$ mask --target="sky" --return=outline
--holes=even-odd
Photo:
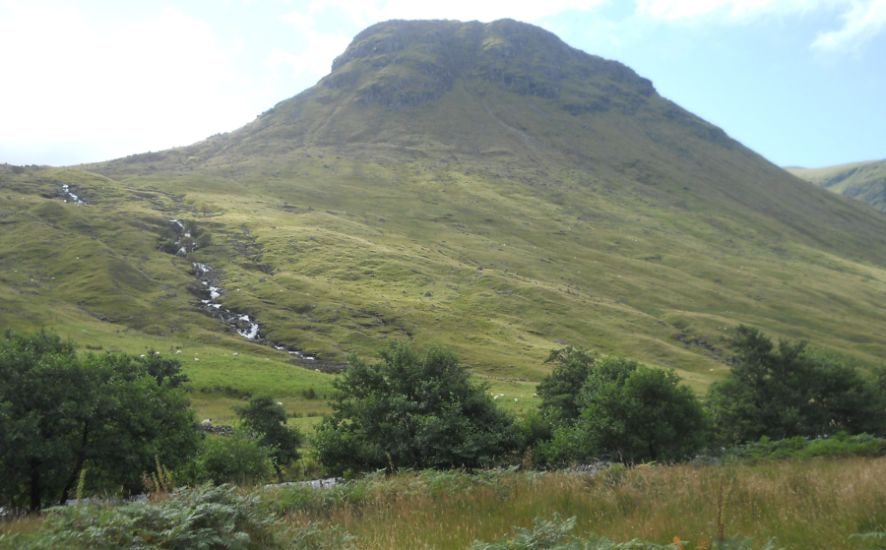
[[[371,24],[390,19],[453,19],[489,21],[507,17],[535,24],[555,33],[573,47],[624,63],[652,81],[659,93],[711,122],[778,165],[814,167],[886,157],[886,0],[551,0],[517,1],[449,0],[434,3],[417,0],[133,0],[0,0],[0,163],[65,165],[103,160],[187,144],[241,127],[278,102],[311,86],[328,73],[333,59],[344,51],[353,36]]]

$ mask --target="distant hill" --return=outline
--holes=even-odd
[[[814,184],[829,190],[867,203],[882,211],[886,211],[886,160],[854,163],[820,168],[805,168],[791,167],[786,169],[791,173]]]
[[[362,31],[316,86],[281,102],[241,129],[186,147],[67,169],[0,169],[0,261],[0,322],[10,326],[52,325],[117,346],[204,346],[189,368],[204,390],[225,400],[261,373],[281,388],[304,388],[284,365],[312,366],[311,360],[272,348],[268,343],[315,355],[317,364],[339,365],[350,352],[368,357],[388,338],[449,345],[499,392],[532,400],[533,384],[549,369],[542,362],[552,348],[573,344],[676,369],[694,387],[701,389],[727,371],[729,328],[744,322],[778,336],[809,339],[853,361],[872,363],[886,357],[886,317],[881,306],[886,290],[886,217],[798,180],[708,123],[659,95],[651,83],[623,65],[578,51],[542,29],[507,19],[487,24],[446,21],[390,21]],[[203,313],[215,305],[260,323],[259,345],[236,334],[249,328]],[[201,239],[187,257],[178,256],[174,218],[185,223]],[[61,184],[70,185],[88,204],[62,203]],[[212,275],[202,276],[194,261],[211,265]],[[209,286],[223,289],[210,304]]]

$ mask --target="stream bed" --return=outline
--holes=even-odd
[[[200,262],[192,261],[192,272],[200,285],[198,295],[201,310],[211,316],[221,320],[245,339],[272,347],[278,351],[285,352],[303,366],[312,367],[328,371],[341,371],[345,366],[318,362],[317,354],[308,353],[264,338],[260,324],[253,316],[247,313],[234,311],[226,307],[220,300],[226,291],[220,286],[219,273],[210,265]],[[177,238],[175,245],[175,256],[186,257],[197,248],[197,243],[187,223],[177,219],[169,220],[176,232]]]

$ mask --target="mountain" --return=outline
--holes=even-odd
[[[818,186],[854,199],[863,201],[882,211],[886,211],[886,160],[846,164],[813,169],[807,168],[791,167],[786,169],[791,173]]]
[[[886,355],[886,315],[880,305],[886,289],[886,216],[801,181],[657,93],[651,83],[623,65],[578,51],[542,29],[508,19],[487,24],[446,21],[390,21],[362,31],[317,85],[278,104],[244,127],[183,148],[137,155],[93,165],[57,169],[10,167],[0,170],[0,259],[6,267],[0,274],[0,323],[16,327],[48,326],[105,348],[182,350],[204,410],[217,412],[246,392],[268,391],[298,404],[307,388],[328,388],[329,379],[313,367],[336,368],[351,353],[369,357],[389,338],[450,345],[496,391],[530,404],[550,350],[569,343],[674,369],[699,390],[728,370],[726,339],[735,324],[749,323],[780,337],[807,338],[853,362],[874,363]]]

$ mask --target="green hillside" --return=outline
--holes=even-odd
[[[305,414],[324,411],[322,401],[302,398],[309,388],[327,392],[332,376],[314,369],[335,368],[351,353],[369,357],[389,338],[448,345],[517,410],[533,402],[534,385],[550,368],[542,362],[552,348],[574,344],[674,369],[698,390],[727,371],[725,337],[737,323],[753,324],[777,336],[809,339],[861,363],[876,363],[886,356],[886,315],[880,305],[886,289],[886,217],[798,180],[655,92],[653,85],[623,65],[576,51],[542,29],[506,20],[488,24],[448,22],[388,22],[361,32],[318,85],[275,106],[244,128],[186,147],[74,168],[0,168],[0,324],[17,328],[52,326],[82,342],[131,351],[152,348],[181,355],[198,391],[198,406],[208,414],[220,414],[244,392],[271,391]],[[239,337],[234,327],[202,311],[209,282],[223,289],[217,303],[232,313],[248,315],[262,326],[258,342]],[[199,246],[185,257],[175,256],[176,219],[188,224]],[[68,184],[87,204],[63,203],[61,185]],[[213,267],[206,286],[194,275],[193,261]],[[267,344],[283,346],[317,358],[301,358]]]
[[[870,161],[819,168],[786,168],[791,173],[818,186],[854,199],[863,201],[882,211],[886,211],[886,161]]]

